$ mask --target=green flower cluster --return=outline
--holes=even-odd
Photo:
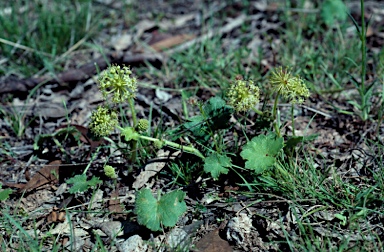
[[[93,133],[97,136],[101,137],[108,136],[114,129],[119,124],[118,119],[118,115],[115,111],[111,111],[107,108],[105,107],[99,106],[96,111],[92,111],[91,122],[89,126],[89,127]]]
[[[270,78],[270,83],[274,90],[276,92],[280,94],[285,98],[289,100],[292,104],[297,103],[303,103],[305,98],[308,98],[310,94],[308,89],[305,84],[304,80],[297,76],[293,76],[289,70],[279,67],[273,72]]]
[[[233,83],[230,87],[228,92],[229,104],[230,105],[234,107],[236,111],[246,111],[252,108],[258,103],[259,103],[260,92],[258,87],[252,82],[254,81],[249,81],[247,82],[239,78],[238,78],[235,83]]]
[[[106,176],[113,179],[117,178],[117,174],[116,173],[115,168],[109,165],[105,165],[104,168],[104,172]]]
[[[138,120],[138,123],[136,127],[138,132],[142,132],[146,131],[149,127],[149,121],[146,119],[142,119]]]
[[[107,99],[109,94],[112,94],[112,102],[115,103],[125,102],[129,99],[134,98],[137,91],[137,79],[131,76],[132,72],[129,67],[124,66],[121,68],[120,66],[114,65],[105,70],[101,77],[99,79],[99,87],[104,99]]]

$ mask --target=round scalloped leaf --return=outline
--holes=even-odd
[[[229,167],[231,166],[231,162],[230,158],[224,155],[220,155],[216,153],[213,153],[205,159],[204,170],[206,173],[210,172],[212,177],[216,180],[218,178],[220,174],[227,174],[229,170],[225,167]]]
[[[267,135],[260,135],[255,137],[244,146],[242,151],[240,154],[243,159],[247,160],[244,167],[255,171],[256,175],[262,173],[274,164],[276,160],[277,155],[283,147],[283,137],[278,137],[273,133],[271,133]]]
[[[161,230],[161,225],[168,227],[172,227],[176,224],[178,219],[187,209],[186,204],[184,201],[185,193],[179,190],[174,191],[166,194],[162,196],[159,200],[155,199],[150,189],[144,188],[137,192],[135,207],[135,212],[137,215],[137,219],[139,224],[144,225],[148,228],[153,231],[157,231]]]

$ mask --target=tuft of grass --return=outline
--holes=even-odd
[[[156,76],[163,77],[168,82],[173,84],[175,89],[179,89],[185,87],[199,86],[206,87],[216,87],[225,88],[238,75],[244,76],[246,80],[250,75],[254,79],[258,79],[261,75],[258,67],[246,67],[250,52],[244,45],[225,45],[225,42],[219,37],[214,37],[197,44],[181,52],[174,53],[169,61],[159,70],[152,67],[152,74]],[[144,69],[137,69],[138,73]]]
[[[33,230],[33,234],[24,229],[22,221],[26,221],[28,218],[22,218],[19,216],[15,217],[15,215],[13,215],[8,211],[6,209],[2,209],[2,213],[1,220],[2,225],[0,227],[4,232],[2,236],[2,242],[1,246],[10,249],[14,249],[14,251],[41,251],[40,246],[38,240],[33,237],[37,230]]]
[[[253,184],[249,183],[256,191],[273,193],[288,200],[292,214],[294,215],[296,232],[286,230],[285,223],[279,223],[286,239],[280,246],[286,246],[292,251],[347,251],[364,247],[371,247],[370,251],[380,251],[382,245],[379,238],[371,226],[367,227],[364,223],[370,223],[382,214],[383,184],[382,159],[381,157],[374,157],[375,171],[372,170],[373,180],[361,178],[361,182],[357,184],[337,170],[336,163],[328,168],[315,166],[316,162],[310,154],[305,154],[296,159],[281,157],[275,172],[263,175],[257,178]],[[320,211],[325,212],[334,216],[331,221],[316,217],[315,213]],[[377,152],[383,152],[383,146],[375,143],[372,148]],[[349,238],[347,233],[355,237],[360,236],[364,238],[357,241]],[[310,209],[299,201],[312,201]],[[322,232],[320,238],[318,232]]]
[[[72,47],[81,40],[86,37],[92,35],[93,24],[95,17],[95,12],[93,9],[91,0],[62,1],[56,0],[48,1],[36,0],[26,1],[16,0],[14,1],[5,1],[0,4],[0,9],[5,10],[0,13],[0,30],[3,32],[0,36],[0,51],[3,56],[6,63],[0,66],[0,74],[5,75],[16,74],[18,75],[29,76],[44,68],[52,71],[57,70],[59,66],[56,61],[57,57],[68,51]]]
[[[331,26],[325,25],[321,20],[320,13],[309,13],[305,11],[304,4],[294,11],[286,11],[280,16],[285,24],[280,31],[280,39],[275,47],[276,54],[279,55],[278,60],[281,65],[294,66],[302,77],[308,80],[312,90],[319,94],[340,92],[348,88],[350,78],[348,74],[358,73],[359,67],[351,59],[360,59],[358,35],[347,33],[347,28],[353,25],[348,20],[344,21],[336,22]]]

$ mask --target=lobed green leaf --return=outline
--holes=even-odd
[[[267,135],[260,135],[255,137],[244,146],[240,154],[243,159],[248,160],[245,164],[245,168],[251,169],[257,174],[262,173],[274,164],[276,160],[277,155],[283,147],[283,137],[278,137],[273,133],[271,133]]]
[[[178,219],[187,209],[186,204],[184,201],[185,193],[179,190],[173,191],[164,195],[158,200],[154,198],[150,189],[144,188],[137,192],[136,200],[135,205],[135,212],[137,216],[138,223],[145,226],[153,231],[157,231],[161,230],[161,224],[166,227],[172,227],[176,224]]]
[[[231,162],[230,158],[224,155],[220,155],[216,153],[213,153],[205,159],[204,170],[207,173],[211,173],[211,175],[214,179],[218,178],[220,174],[227,174],[229,170],[225,167],[229,167],[231,166]]]

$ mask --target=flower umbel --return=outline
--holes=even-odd
[[[113,179],[117,178],[117,174],[116,173],[115,168],[109,165],[105,165],[104,168],[104,172],[106,176]]]
[[[139,132],[144,132],[144,131],[148,130],[149,126],[149,121],[146,119],[141,119],[137,121],[139,122],[138,123],[136,127]]]
[[[293,76],[290,70],[280,67],[272,72],[272,76],[270,78],[270,83],[273,88],[277,93],[282,95],[285,98],[289,100],[292,104],[297,103],[303,103],[305,98],[309,97],[309,91],[305,84],[304,80],[297,76]]]
[[[229,89],[228,94],[229,101],[229,105],[233,106],[237,111],[246,111],[250,109],[256,105],[259,101],[259,95],[260,97],[259,88],[251,81],[246,82],[240,78],[238,78],[235,83],[232,84]]]
[[[137,79],[131,76],[132,73],[129,67],[124,66],[122,67],[114,65],[107,68],[99,79],[99,87],[104,99],[107,99],[108,95],[111,94],[113,103],[118,103],[127,101],[129,99],[134,98],[137,90]]]
[[[91,118],[91,122],[89,126],[89,127],[94,134],[100,137],[108,136],[114,129],[118,124],[118,116],[116,112],[115,111],[111,111],[107,108],[105,107],[99,106],[96,111],[93,111]]]

